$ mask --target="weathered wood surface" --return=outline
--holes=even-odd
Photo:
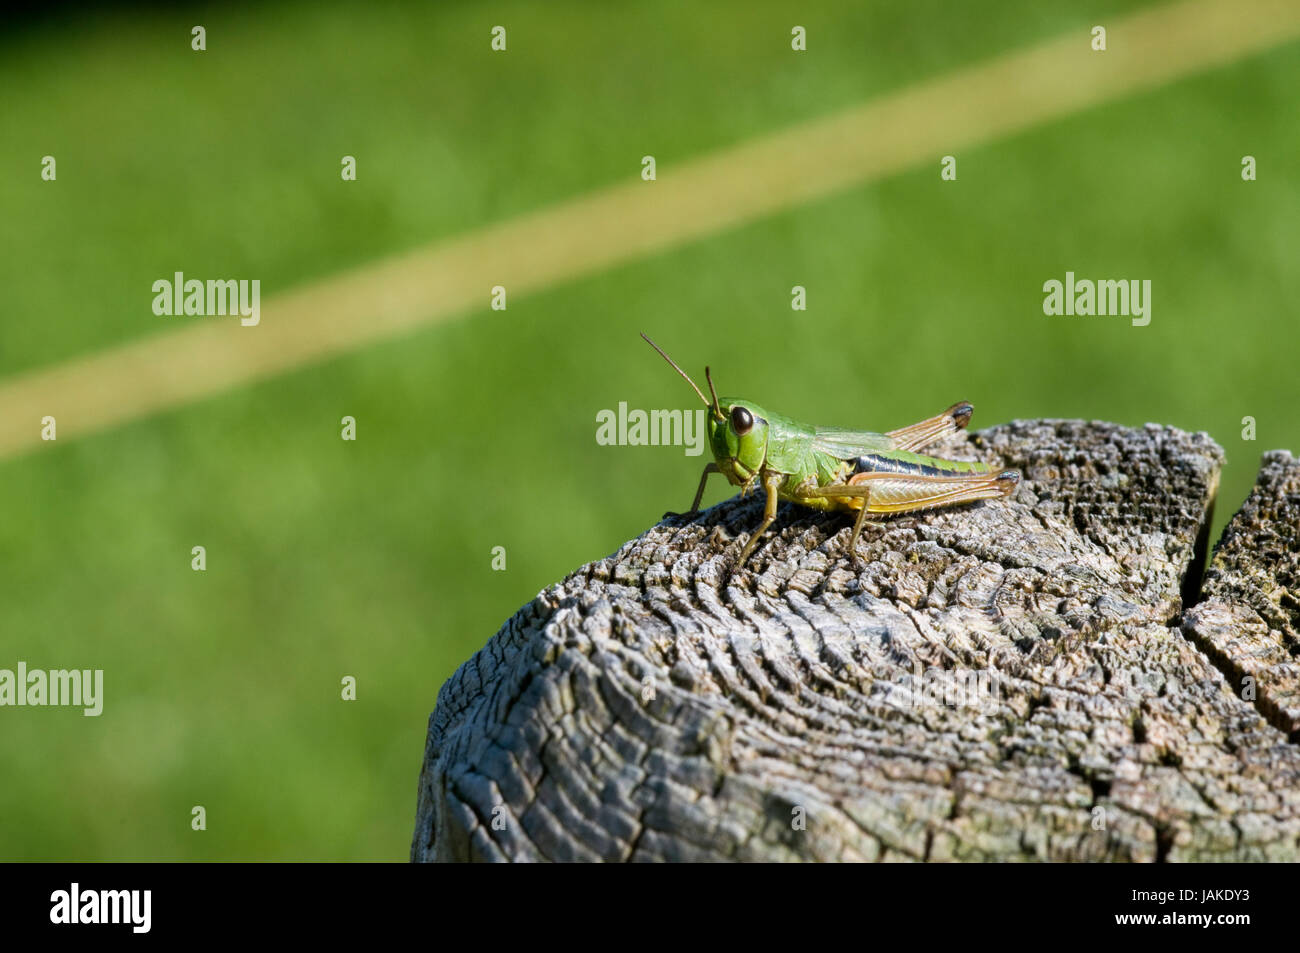
[[[1300,621],[1300,462],[1283,450],[1265,454],[1254,491],[1225,530],[1206,575],[1201,601],[1188,611],[1183,627],[1200,648],[1213,658],[1239,692],[1254,699],[1265,716],[1294,743],[1300,743]]]
[[[693,520],[665,520],[608,558],[587,565],[528,604],[442,687],[429,727],[412,850],[414,860],[1119,860],[1296,859],[1300,854],[1300,748],[1287,740],[1296,725],[1297,533],[1297,463],[1272,455],[1251,506],[1238,516],[1209,577],[1210,601],[1184,617],[1182,592],[1195,593],[1199,580],[1187,578],[1217,487],[1222,450],[1203,434],[1072,421],[1033,421],[952,438],[938,453],[1022,468],[1026,480],[1012,499],[890,520],[864,531],[858,570],[844,558],[850,521],[787,506],[744,570],[731,574],[735,557],[760,517],[761,500],[729,500]],[[1254,673],[1256,698],[1237,694],[1243,676]]]

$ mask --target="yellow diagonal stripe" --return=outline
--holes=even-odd
[[[87,434],[341,353],[487,304],[490,287],[504,284],[512,298],[687,242],[981,143],[1279,45],[1300,36],[1300,0],[1193,0],[1147,10],[1107,23],[1108,51],[1091,51],[1089,23],[1060,38],[938,77],[864,104],[674,166],[660,166],[658,182],[635,179],[636,157],[629,157],[630,182],[572,199],[547,209],[308,285],[264,302],[261,325],[248,329],[231,320],[201,322],[13,378],[0,385],[0,457],[40,445],[40,419],[56,415],[60,438]]]

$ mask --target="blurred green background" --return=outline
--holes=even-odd
[[[692,407],[692,394],[636,336],[644,329],[694,373],[710,361],[720,387],[808,421],[888,430],[969,398],[978,428],[1017,417],[1084,417],[1208,430],[1229,453],[1215,531],[1249,491],[1260,451],[1300,445],[1294,407],[1300,286],[1300,125],[1292,121],[1300,51],[1292,45],[960,154],[958,182],[940,183],[937,159],[914,171],[489,311],[484,311],[107,432],[0,462],[1,666],[104,668],[106,707],[98,719],[74,709],[0,709],[0,859],[406,859],[427,718],[441,683],[535,592],[689,503],[702,461],[674,448],[597,446],[594,415],[604,407]],[[937,0],[893,4],[825,3],[806,13],[769,0],[721,5],[645,0],[638,3],[273,3],[227,8],[74,8],[10,26],[0,40],[0,378],[157,332],[150,283],[168,275],[261,277],[264,296],[640,174],[640,156],[655,153],[661,179],[683,160],[1071,30],[1080,32],[1143,4],[1103,0],[1081,15],[1030,0],[964,6]],[[1153,322],[1043,317],[1041,283],[1072,269],[1080,276],[1151,278]],[[489,29],[508,26],[509,54],[490,53]],[[808,27],[809,52],[790,53],[793,22]],[[358,156],[358,182],[339,181],[341,155]],[[791,314],[790,287],[808,287],[808,313]],[[1241,182],[1242,155],[1258,157],[1260,181]],[[207,53],[190,52],[191,25],[207,27]],[[342,676],[358,677],[358,701],[340,702]],[[43,154],[58,158],[57,183],[38,177]],[[207,546],[208,571],[190,571],[190,548]],[[338,439],[343,414],[358,419],[356,443]],[[206,806],[208,830],[190,831],[191,806]],[[508,570],[491,571],[492,547],[505,546]],[[1257,418],[1258,440],[1242,441],[1244,415]]]

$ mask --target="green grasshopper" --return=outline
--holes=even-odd
[[[967,426],[974,406],[961,401],[935,417],[884,434],[810,426],[768,411],[745,399],[718,399],[708,367],[704,370],[713,401],[708,400],[692,379],[646,335],[641,335],[690,385],[709,409],[707,428],[714,461],[706,466],[688,516],[697,513],[710,474],[721,473],[745,495],[758,482],[767,493],[763,521],[741,552],[736,568],[743,566],[759,540],[775,519],[780,499],[823,511],[858,511],[847,550],[856,564],[856,544],[868,513],[903,513],[1011,495],[1022,478],[1015,468],[996,471],[982,463],[953,461],[921,455],[918,451]]]

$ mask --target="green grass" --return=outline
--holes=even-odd
[[[0,856],[9,859],[404,859],[408,847],[426,719],[442,681],[535,592],[689,502],[701,462],[675,449],[597,447],[594,418],[600,408],[690,406],[694,396],[635,335],[644,329],[694,373],[710,361],[721,388],[807,420],[885,430],[970,398],[980,427],[1017,417],[1059,416],[1164,423],[1210,432],[1228,450],[1218,525],[1247,494],[1261,450],[1300,445],[1294,412],[1300,127],[1284,122],[1300,72],[1294,46],[963,154],[955,184],[931,165],[693,245],[331,361],[87,439],[0,463],[3,666],[104,668],[107,698],[99,719],[56,708],[1,710]],[[2,376],[150,334],[176,321],[151,315],[151,281],[169,275],[261,277],[264,295],[638,174],[641,155],[656,154],[662,179],[682,160],[1070,30],[1141,6],[1101,2],[1084,19],[1026,0],[970,9],[932,0],[880,10],[843,2],[804,16],[810,51],[790,53],[788,4],[738,3],[723,17],[689,3],[403,4],[380,15],[372,6],[293,3],[205,13],[89,14],[15,29],[0,43]],[[1151,278],[1153,323],[1044,317],[1041,284],[1071,269],[1081,276]],[[1243,184],[1237,170],[1243,153],[1259,157],[1260,181]],[[493,24],[509,27],[507,55],[487,50]],[[208,53],[188,50],[191,24],[208,27]],[[808,287],[809,312],[789,311],[791,285]],[[358,156],[359,181],[339,181],[341,155]],[[343,414],[358,418],[357,443],[338,440]],[[43,154],[57,156],[58,182],[39,181]],[[208,572],[189,570],[191,546],[207,546]],[[338,700],[343,675],[358,677],[358,701]],[[208,831],[189,830],[194,804],[208,809]],[[1241,440],[1242,416],[1258,419],[1258,440]],[[490,571],[495,545],[507,548],[508,571]]]

